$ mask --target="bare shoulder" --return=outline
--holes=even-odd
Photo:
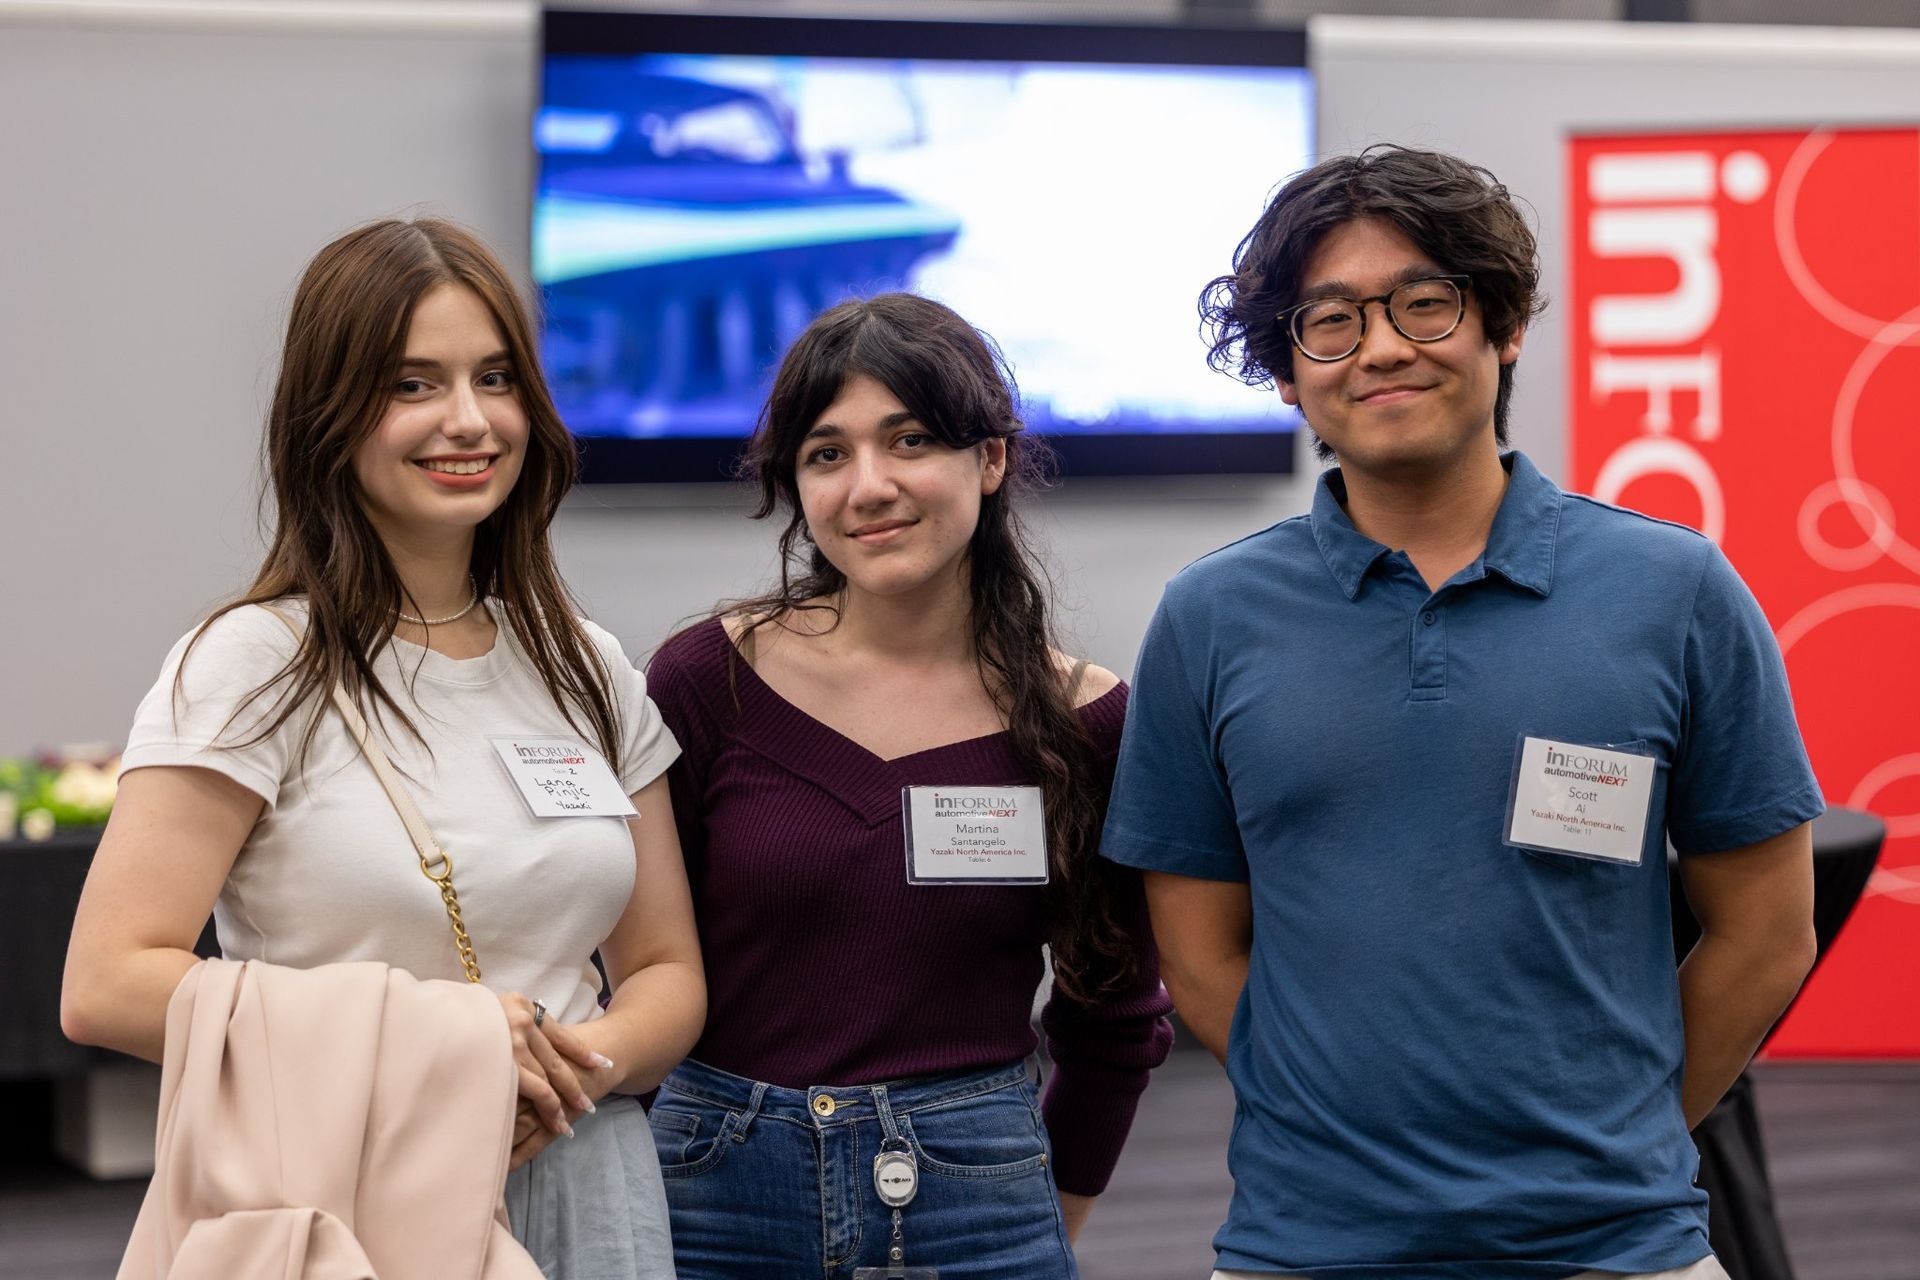
[[[1089,663],[1084,673],[1076,700],[1076,705],[1084,705],[1098,700],[1110,692],[1120,684],[1120,679],[1114,672],[1097,664]]]
[[[759,661],[771,648],[780,647],[805,649],[832,630],[838,619],[838,612],[828,600],[809,600],[789,608],[742,610],[722,615],[722,623],[728,637],[750,666],[757,666]]]
[[[745,611],[722,615],[720,620],[729,641],[737,647],[748,632],[767,621],[769,615],[763,612]]]
[[[1085,667],[1075,694],[1075,706],[1084,706],[1097,700],[1113,690],[1120,682],[1119,677],[1109,670],[1089,661]],[[1064,678],[1069,678],[1080,660],[1070,655],[1055,650],[1054,659]]]

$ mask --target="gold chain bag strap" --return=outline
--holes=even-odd
[[[437,845],[431,831],[383,750],[373,739],[365,719],[341,686],[332,688],[332,700],[403,823],[414,846],[421,872],[440,892],[467,982],[481,983],[481,970],[463,919],[453,879],[453,865],[447,852]],[[297,625],[278,610],[266,608],[299,639],[303,635]]]

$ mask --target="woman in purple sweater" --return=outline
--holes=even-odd
[[[821,315],[786,354],[749,453],[764,516],[783,511],[780,588],[674,636],[650,663],[649,689],[684,751],[669,777],[694,891],[711,998],[705,1036],[663,1087],[652,1112],[681,1280],[850,1280],[900,1249],[907,1268],[936,1267],[939,1280],[1066,1280],[1077,1275],[1070,1244],[1114,1167],[1150,1070],[1164,1059],[1172,1037],[1137,880],[1095,855],[1124,715],[1126,689],[1110,672],[1065,658],[1053,645],[1044,580],[1015,511],[1036,464],[1004,364],[986,339],[947,307],[909,294],[846,302]],[[1054,982],[1042,1017],[1055,1070],[1038,1100],[1024,1061],[1037,1046],[1029,1015],[1050,945]],[[985,872],[997,882],[935,883]]]

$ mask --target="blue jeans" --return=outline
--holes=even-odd
[[[918,1195],[901,1211],[906,1266],[937,1266],[941,1280],[1078,1280],[1050,1167],[1050,1147],[1024,1066],[849,1087],[782,1088],[740,1078],[688,1060],[661,1087],[649,1116],[669,1203],[678,1280],[850,1280],[855,1267],[886,1266],[893,1214],[874,1192],[873,1163],[884,1139],[896,1136],[910,1145],[920,1173]]]

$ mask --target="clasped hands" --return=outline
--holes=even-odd
[[[617,1078],[614,1062],[589,1047],[576,1028],[562,1025],[550,1013],[537,1023],[532,1001],[519,993],[507,993],[499,996],[509,1027],[518,1079],[518,1103],[512,1137],[509,1170],[527,1163],[557,1137],[573,1137],[572,1121],[595,1110],[595,1101],[607,1093]]]

